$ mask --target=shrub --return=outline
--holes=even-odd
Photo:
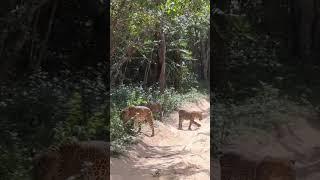
[[[170,113],[183,103],[186,102],[195,100],[205,96],[196,89],[191,89],[191,91],[186,93],[181,93],[177,91],[173,88],[168,88],[161,94],[158,88],[150,87],[145,89],[140,86],[128,85],[129,86],[120,85],[122,86],[115,87],[111,89],[111,118],[110,116],[111,124],[110,128],[111,140],[111,149],[114,153],[118,153],[123,151],[127,145],[128,145],[132,142],[134,134],[130,126],[125,128],[119,116],[122,109],[128,106],[133,105],[140,105],[152,101],[156,101],[161,103],[166,114]]]
[[[222,145],[228,141],[230,137],[251,131],[258,133],[268,132],[277,124],[288,123],[292,117],[291,113],[301,114],[302,113],[316,111],[314,107],[309,102],[299,103],[295,102],[286,97],[279,96],[279,90],[265,83],[261,83],[261,88],[256,89],[256,95],[241,102],[236,103],[231,99],[222,99],[212,96],[213,106],[212,112],[213,116],[213,137],[215,140],[213,145],[215,156],[219,156],[219,151]]]

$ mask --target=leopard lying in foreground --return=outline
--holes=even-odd
[[[139,127],[138,133],[139,132],[141,131],[141,124],[144,123],[149,123],[152,133],[151,137],[155,136],[154,135],[154,120],[152,111],[147,107],[143,106],[133,106],[123,109],[120,116],[124,123],[125,124],[129,122],[129,120],[133,120],[135,125],[138,123]]]
[[[189,128],[187,129],[191,130],[191,125],[194,124],[198,126],[199,127],[201,127],[201,125],[193,120],[196,118],[199,118],[200,122],[202,119],[202,112],[200,111],[189,111],[191,112],[184,110],[180,110],[178,111],[179,117],[179,122],[178,129],[181,130],[182,128],[182,124],[183,120],[190,120]]]
[[[276,158],[266,157],[258,162],[251,160],[249,160],[238,154],[234,153],[226,153],[220,158],[221,174],[221,180],[243,180],[241,179],[250,180],[295,180],[294,161],[287,159]]]
[[[34,180],[61,180],[72,179],[69,177],[81,177],[81,179],[104,180],[110,180],[109,173],[109,143],[101,141],[85,141],[83,142],[70,142],[57,146],[51,146],[44,152],[36,155],[33,160],[34,166],[33,173],[34,171]]]

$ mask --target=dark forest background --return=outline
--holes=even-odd
[[[213,52],[212,54],[213,66],[215,70],[213,82],[215,82],[217,93],[238,95],[242,97],[252,93],[253,87],[259,86],[259,81],[263,81],[291,94],[299,96],[304,94],[312,98],[316,103],[320,98],[316,96],[319,86],[318,76],[319,70],[319,61],[318,63],[320,49],[319,40],[320,25],[319,14],[319,3],[316,1],[302,1],[296,0],[278,1],[274,0],[266,1],[227,1],[218,1],[213,7],[211,22],[213,40],[212,47]]]
[[[213,120],[214,138],[220,140],[214,142],[215,152],[219,152],[221,145],[227,141],[229,135],[234,135],[233,127],[237,127],[244,124],[251,128],[256,128],[265,130],[273,127],[274,123],[281,123],[277,119],[275,114],[285,114],[299,109],[292,110],[294,105],[301,105],[310,110],[318,111],[320,97],[319,93],[320,83],[319,79],[320,27],[320,5],[318,1],[310,0],[260,0],[256,1],[244,0],[227,0],[219,1],[211,5],[211,57],[213,73],[211,80],[213,84],[211,99],[215,106],[211,110],[216,115]]]
[[[0,2],[0,134],[1,138],[0,145],[0,162],[0,179],[31,179],[30,173],[32,168],[31,160],[34,155],[50,145],[60,143],[68,139],[76,137],[83,140],[92,139],[101,139],[108,140],[108,126],[109,61],[108,56],[109,42],[107,38],[109,26],[109,7],[106,1],[94,0],[72,0],[68,1],[56,0],[32,0],[28,1],[14,0],[5,0]]]

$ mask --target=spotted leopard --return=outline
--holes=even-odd
[[[35,180],[62,180],[71,179],[71,177],[82,177],[82,179],[99,180],[110,180],[109,173],[109,143],[101,141],[84,141],[82,142],[70,142],[61,144],[61,145],[49,147],[46,151],[36,155],[33,160],[34,166],[33,171]]]
[[[162,121],[163,115],[164,112],[162,107],[160,103],[156,102],[149,102],[149,103],[142,105],[147,107],[152,111],[153,115],[154,115],[158,113],[160,120],[161,121]]]
[[[199,128],[201,125],[193,120],[196,118],[199,118],[200,122],[202,119],[202,113],[199,111],[193,111],[179,110],[178,112],[179,116],[179,120],[178,129],[182,130],[182,124],[183,120],[190,120],[189,127],[188,129],[191,130],[191,125],[194,124],[198,126]]]
[[[152,133],[151,137],[155,136],[154,135],[154,120],[152,110],[151,112],[150,108],[143,106],[131,106],[122,110],[121,114],[120,116],[124,123],[125,124],[126,124],[130,121],[128,120],[133,120],[134,122],[134,124],[138,124],[139,126],[138,132],[142,131],[141,130],[141,124],[144,123],[149,123],[149,125],[152,131]]]
[[[254,160],[250,160],[241,155],[233,152],[225,153],[220,159],[221,173],[221,180],[295,180],[294,161],[287,159],[282,158],[278,158],[266,157],[259,161]]]

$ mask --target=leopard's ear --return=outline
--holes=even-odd
[[[121,113],[123,113],[127,112],[130,108],[131,107],[127,107],[123,109],[122,108]]]
[[[127,109],[129,111],[133,111],[131,110],[135,107],[132,105],[128,106]]]

